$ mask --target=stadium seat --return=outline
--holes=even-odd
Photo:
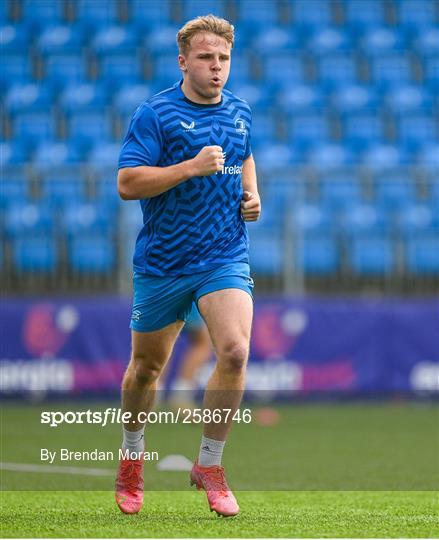
[[[171,86],[182,78],[182,75],[177,63],[177,54],[175,53],[158,53],[154,59],[153,78],[154,81],[161,90]]]
[[[314,0],[310,3],[309,0],[293,0],[292,4],[294,24],[299,26],[302,30],[307,31],[311,30],[312,28],[328,26],[332,23],[331,3],[324,0]]]
[[[111,211],[119,205],[123,208],[126,202],[125,200],[121,206],[122,201],[119,196],[117,188],[117,175],[114,174],[114,167],[111,168],[107,168],[107,175],[104,177],[105,170],[101,169],[101,173],[102,173],[96,182],[96,193],[95,198],[96,204],[108,207]],[[136,212],[141,216],[140,206]]]
[[[130,117],[141,103],[153,95],[153,90],[150,85],[144,83],[131,85],[126,85],[119,89],[113,96],[113,109],[119,114],[123,116],[130,115]]]
[[[334,217],[330,209],[318,204],[305,203],[298,201],[296,206],[292,211],[292,232],[299,235],[303,233],[309,234],[320,233],[326,233],[328,234],[335,229],[336,225]]]
[[[2,180],[0,194],[0,208],[4,209],[11,206],[15,206],[23,202],[29,202],[29,186],[26,178],[18,178],[12,179],[5,177],[2,171]]]
[[[331,176],[326,175],[326,178],[323,179],[320,184],[320,197],[321,203],[335,211],[343,210],[351,206],[358,206],[362,204],[362,189],[358,179],[351,176],[342,176],[340,177],[335,175]]]
[[[416,187],[414,181],[409,177],[402,175],[394,177],[387,175],[382,177],[378,177],[375,181],[375,197],[379,206],[385,206],[389,212],[394,212],[413,205],[417,199]]]
[[[348,34],[340,29],[335,27],[323,27],[325,28],[320,28],[313,32],[313,33],[307,41],[306,46],[311,53],[318,56],[328,55],[347,52],[352,49],[352,44]]]
[[[69,85],[60,93],[59,102],[64,113],[69,114],[79,110],[83,111],[92,110],[99,107],[103,108],[109,104],[109,100],[107,87],[101,84],[83,83]]]
[[[76,0],[75,4],[76,8],[75,19],[88,29],[92,30],[103,26],[107,26],[117,24],[119,16],[118,9],[118,4],[117,0]]]
[[[111,220],[112,216],[111,210],[108,206],[103,204],[99,200],[97,203],[87,202],[81,202],[73,200],[66,204],[63,214],[63,218],[61,224],[62,228],[69,237],[81,235],[86,236],[97,233],[103,233],[108,234],[112,228]]]
[[[342,168],[347,165],[351,165],[355,163],[354,158],[354,154],[346,146],[335,143],[323,141],[312,146],[306,155],[306,161],[309,166],[314,168],[318,171],[323,172],[336,170]]]
[[[284,52],[267,56],[264,60],[264,76],[267,83],[273,85],[281,87],[289,87],[292,85],[300,84],[304,82],[306,78],[304,66],[301,56],[295,53]]]
[[[100,55],[99,64],[99,68],[100,80],[111,88],[116,89],[124,85],[131,84],[137,84],[143,79],[143,66],[140,58],[136,53],[126,54],[120,53],[116,51]]]
[[[385,1],[381,0],[343,0],[342,5],[344,9],[344,14],[345,22],[356,32],[363,31],[369,27],[385,25],[387,21],[386,18]]]
[[[23,0],[22,9],[23,20],[37,29],[50,23],[53,24],[60,24],[63,22],[65,13],[65,2],[62,0]]]
[[[81,273],[108,273],[113,269],[116,259],[114,245],[112,238],[105,234],[87,234],[86,236],[80,235],[74,235],[68,243],[68,252],[69,260],[72,270]]]
[[[6,111],[10,114],[26,111],[27,112],[37,111],[44,107],[48,108],[54,103],[54,93],[50,85],[39,83],[29,82],[25,83],[21,83],[13,84],[7,92],[4,98],[4,106]]]
[[[36,41],[36,48],[43,57],[52,54],[72,54],[81,55],[86,41],[84,28],[77,25],[67,24],[61,25],[49,25],[44,27]]]
[[[386,95],[383,101],[388,109],[392,111],[394,115],[403,116],[409,114],[426,112],[432,109],[432,101],[431,94],[421,85],[409,85],[394,86]]]
[[[98,30],[95,35],[90,44],[91,50],[97,55],[104,54],[110,52],[116,51],[120,54],[130,54],[136,51],[136,48],[140,46],[140,38],[137,32],[137,28],[132,25],[113,25],[111,26],[106,26]]]
[[[425,57],[439,56],[439,26],[432,26],[428,28],[420,28],[413,42],[413,47],[418,54]]]
[[[0,43],[2,54],[7,53],[13,53],[26,54],[28,48],[30,43],[30,27],[26,24],[0,24]]]
[[[235,83],[231,82],[226,84],[226,89],[232,91],[234,94],[247,101],[251,108],[253,113],[267,113],[268,109],[273,105],[273,94],[272,90],[269,86],[262,83],[254,83],[251,81],[238,81]]]
[[[270,26],[268,27],[264,27],[258,31],[251,41],[252,49],[256,51],[259,54],[272,54],[275,52],[281,52],[290,50],[298,47],[298,39],[297,34],[292,32],[291,29],[278,26]]]
[[[67,129],[69,138],[81,147],[81,145],[86,146],[94,142],[112,139],[112,131],[111,120],[105,108],[99,107],[94,107],[93,109],[74,111],[69,114],[67,118]]]
[[[326,233],[314,233],[305,235],[300,242],[294,242],[296,264],[302,265],[306,274],[315,275],[326,275],[335,273],[338,269],[340,264],[339,250],[334,236]]]
[[[383,121],[379,114],[352,114],[345,117],[343,121],[343,135],[346,141],[358,149],[362,149],[373,144],[384,142],[385,136]]]
[[[330,100],[332,106],[337,110],[339,114],[346,114],[358,112],[360,113],[369,112],[373,112],[377,110],[378,102],[376,93],[373,87],[356,84],[343,84],[333,89]]]
[[[426,113],[427,114],[421,114],[403,115],[399,118],[398,125],[398,137],[402,144],[413,147],[417,149],[432,141],[436,141],[439,142],[439,133],[438,118]]]
[[[429,171],[437,178],[437,172],[439,168],[439,144],[436,142],[430,141],[420,149],[417,155],[417,163],[423,168]]]
[[[259,27],[264,27],[268,25],[274,25],[279,23],[279,15],[277,2],[273,2],[272,0],[258,0],[257,9],[255,9],[255,5],[253,0],[241,0],[237,5],[238,15],[239,21],[239,25],[244,26],[249,31]]]
[[[2,64],[0,72],[0,87],[2,90],[14,84],[22,83],[22,84],[30,82],[32,75],[32,68],[31,61],[28,54],[22,53],[2,51]]]
[[[354,273],[362,275],[380,275],[389,274],[395,269],[395,255],[393,242],[389,236],[375,235],[353,237],[349,243],[348,258],[350,267]]]
[[[375,27],[368,30],[361,39],[359,44],[360,46],[360,50],[370,57],[378,57],[384,55],[403,51],[406,45],[401,33],[394,28],[384,27]]]
[[[48,109],[39,109],[38,111],[24,112],[17,113],[13,119],[13,133],[15,138],[21,140],[22,143],[33,146],[44,141],[55,139],[57,134],[55,119],[50,108]]]
[[[439,270],[439,232],[432,233],[428,233],[415,235],[407,237],[406,246],[406,264],[409,271],[413,273],[426,275],[431,274],[438,276]]]
[[[420,233],[431,232],[435,225],[435,221],[434,210],[432,206],[427,204],[416,204],[414,201],[411,206],[404,207],[403,210],[398,213],[397,220],[397,228],[400,233],[406,237]]]
[[[87,76],[87,67],[84,56],[74,53],[55,53],[47,55],[45,62],[45,72],[46,80],[52,83],[58,88],[63,88],[69,84],[86,82]]]
[[[53,217],[51,209],[48,207],[23,200],[15,204],[11,204],[6,210],[4,218],[5,232],[11,237],[15,237],[24,234],[50,233],[53,232]]]
[[[254,75],[251,60],[246,52],[233,52],[233,57],[232,66],[228,80],[230,84],[241,84],[245,83],[250,82],[254,79]],[[182,78],[180,70],[179,72],[179,78]]]
[[[407,164],[409,158],[400,146],[389,144],[374,144],[361,155],[361,162],[368,168],[373,171],[380,171],[393,169],[401,165]]]
[[[329,122],[325,115],[316,113],[315,114],[309,113],[311,114],[298,114],[291,117],[288,122],[288,136],[291,141],[293,141],[295,146],[302,147],[307,147],[317,145],[330,139],[331,136]]]
[[[324,102],[323,95],[319,86],[313,86],[309,85],[297,84],[289,88],[285,87],[277,96],[277,104],[284,113],[301,113],[322,110]]]
[[[184,0],[183,5],[183,22],[195,18],[201,14],[205,14],[210,13],[223,18],[227,17],[226,6],[224,0]]]
[[[152,28],[151,32],[147,34],[144,40],[144,50],[151,58],[152,62],[158,53],[164,54],[174,54],[176,63],[177,58],[176,37],[179,27],[173,24],[169,24],[165,25],[158,25]]]
[[[320,58],[318,62],[318,70],[320,83],[330,89],[348,84],[355,84],[357,81],[357,67],[355,57],[350,54],[341,55],[336,55]]]
[[[61,141],[48,141],[41,144],[37,147],[33,156],[32,163],[35,168],[35,170],[40,172],[48,170],[52,170],[57,167],[67,166],[71,164],[78,164],[83,157],[77,146]]]
[[[28,160],[29,156],[29,148],[24,142],[19,139],[9,141],[0,140],[0,165],[2,172],[2,177],[3,179],[7,178],[7,172],[6,170],[8,166],[17,166],[25,164]]]
[[[396,4],[398,21],[400,25],[411,30],[419,30],[430,26],[438,22],[437,15],[437,3],[431,0],[399,0]]]
[[[41,273],[53,272],[57,267],[59,256],[56,241],[53,236],[45,234],[33,235],[31,236],[16,237],[12,242],[13,260],[15,268],[18,272]]]
[[[93,169],[104,168],[112,168],[115,172],[117,169],[118,160],[121,147],[120,142],[107,142],[97,141],[94,145],[88,156],[88,163]]]
[[[171,14],[172,0],[131,0],[128,5],[130,21],[134,24],[140,25],[139,27],[148,29],[163,26],[171,22]]]
[[[439,57],[433,56],[424,60],[424,78],[434,96],[439,92]]]
[[[277,168],[287,167],[291,165],[297,164],[300,157],[291,145],[273,142],[270,142],[266,137],[264,142],[262,138],[257,146],[253,148],[253,152],[261,170],[267,170]]]
[[[253,115],[252,120],[252,132],[251,130],[252,143],[257,147],[259,143],[263,144],[265,142],[272,142],[278,138],[278,124],[277,119],[274,115],[269,113],[267,114],[263,112],[258,112]]]
[[[340,216],[342,229],[345,235],[350,236],[366,236],[369,234],[381,235],[388,231],[390,225],[389,216],[384,212],[385,208],[379,208],[378,206],[369,204],[361,204],[357,205],[346,205],[344,213]]]
[[[403,54],[395,54],[391,55],[381,56],[371,59],[371,69],[373,82],[380,88],[385,89],[394,86],[404,84],[408,84],[412,82],[412,75],[410,63],[408,56]]]
[[[249,256],[252,269],[256,274],[263,276],[274,276],[282,272],[284,262],[283,257],[284,250],[281,242],[278,236],[274,236],[270,233],[262,234],[259,232],[253,235],[253,222],[248,226],[250,240],[249,243]]]
[[[41,203],[45,206],[52,207],[55,211],[64,212],[65,207],[73,205],[79,207],[86,202],[84,181],[80,177],[66,174],[62,172],[58,174],[49,172],[43,176],[41,184]]]

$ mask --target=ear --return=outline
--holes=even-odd
[[[184,56],[180,54],[178,56],[178,61],[179,67],[181,70],[185,72],[187,68],[186,65],[186,60]]]

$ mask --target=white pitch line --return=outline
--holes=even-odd
[[[0,462],[0,469],[18,472],[45,473],[78,475],[95,476],[114,476],[117,472],[114,470],[97,468],[75,467],[70,466],[68,467],[52,465],[44,465],[34,464],[18,463]]]

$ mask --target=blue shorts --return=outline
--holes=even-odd
[[[186,320],[185,329],[189,331],[196,331],[204,326],[204,321],[199,311],[195,302],[192,305],[191,310]]]
[[[178,320],[186,321],[190,313],[193,301],[197,304],[200,297],[217,290],[237,288],[245,291],[252,297],[253,281],[250,275],[248,263],[231,263],[203,272],[182,276],[160,277],[134,272],[133,284],[134,300],[130,328],[139,332],[149,332],[158,330]]]

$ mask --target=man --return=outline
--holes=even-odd
[[[247,104],[223,88],[228,78],[234,37],[232,25],[223,19],[211,15],[190,20],[177,34],[179,66],[184,80],[144,102],[135,112],[123,144],[119,161],[118,190],[123,199],[140,199],[145,224],[137,240],[134,258],[134,299],[131,323],[132,335],[132,354],[122,385],[122,408],[135,419],[124,425],[122,447],[133,459],[121,459],[116,484],[116,501],[124,513],[138,513],[143,503],[143,461],[136,458],[144,447],[144,426],[137,419],[139,413],[150,411],[153,404],[157,379],[170,356],[175,342],[194,301],[207,325],[216,356],[216,367],[207,384],[203,405],[208,410],[232,409],[232,414],[222,414],[222,423],[205,422],[199,455],[191,471],[191,483],[206,491],[210,508],[222,516],[234,516],[240,511],[238,505],[226,482],[220,459],[231,424],[233,412],[239,407],[242,396],[253,312],[252,295],[253,282],[249,274],[247,233],[244,221],[253,221],[259,218],[260,208],[255,166],[250,145],[251,112]]]

